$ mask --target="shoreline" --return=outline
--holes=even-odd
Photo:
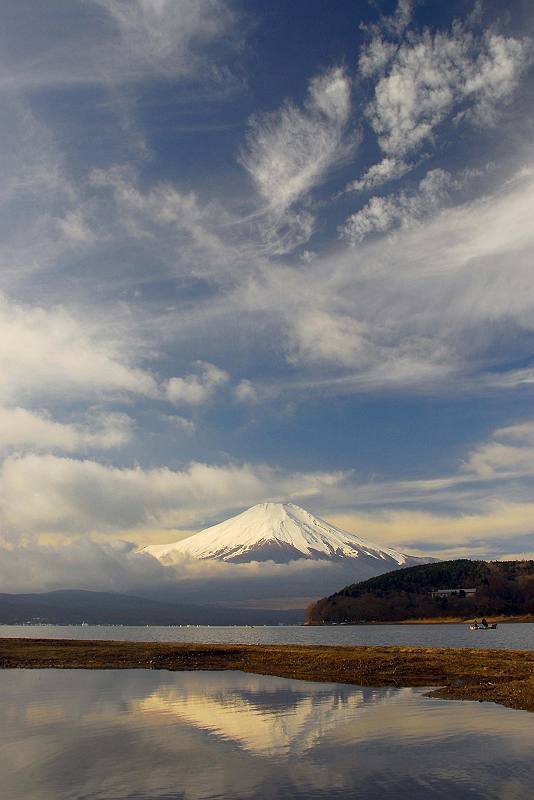
[[[340,683],[379,687],[440,687],[429,692],[429,696],[447,699],[488,701],[512,708],[534,711],[534,651],[377,646],[267,645],[193,644],[88,640],[0,638],[0,668],[50,669],[161,669],[173,671],[196,670],[233,670],[310,681]]]
[[[475,617],[468,618],[458,617],[433,617],[431,618],[411,618],[402,620],[388,621],[350,622],[335,623],[327,622],[305,622],[306,627],[353,626],[363,626],[402,625],[421,625],[425,624],[436,625],[460,624],[469,625],[474,621]],[[486,618],[490,624],[494,623],[501,624],[524,623],[534,623],[534,615],[518,615],[514,616],[494,615]],[[478,616],[479,622],[482,616]]]

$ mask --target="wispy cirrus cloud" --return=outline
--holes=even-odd
[[[335,68],[310,80],[308,97],[302,109],[289,102],[279,110],[265,115],[261,115],[252,120],[246,145],[241,154],[241,161],[251,176],[261,196],[273,211],[281,213],[306,194],[323,179],[329,169],[345,157],[354,145],[354,141],[346,140],[345,133],[351,110],[349,76],[340,68]]]
[[[188,76],[205,66],[205,50],[208,45],[231,33],[235,20],[235,15],[223,0],[135,0],[125,3],[120,0],[90,0],[106,11],[117,26],[122,59],[135,73],[136,68],[161,73],[169,77]]]
[[[517,330],[521,328],[528,339],[531,329],[528,310],[534,302],[529,274],[530,253],[533,242],[529,211],[533,186],[528,176],[486,197],[454,207],[448,202],[445,188],[464,178],[431,172],[425,192],[391,197],[383,228],[402,226],[388,237],[377,237],[361,244],[353,251],[337,251],[314,260],[306,267],[306,286],[287,270],[273,274],[269,285],[264,279],[264,293],[271,292],[270,304],[284,319],[288,354],[292,365],[315,372],[316,378],[299,376],[304,386],[332,387],[332,391],[378,390],[382,387],[427,387],[440,384],[452,375],[462,376],[462,388],[472,391],[492,383],[505,386],[507,380],[503,365],[517,348]],[[529,381],[529,369],[518,372],[513,368],[510,376],[515,386]],[[496,358],[493,348],[494,337],[499,335],[500,357]],[[448,207],[439,208],[444,196]]]
[[[280,109],[271,113],[258,115],[251,120],[246,144],[241,152],[240,160],[250,175],[265,206],[262,233],[270,252],[277,255],[289,252],[309,239],[314,229],[314,218],[307,209],[287,212],[296,202],[305,199],[312,190],[323,181],[332,168],[343,161],[354,151],[357,141],[356,133],[348,134],[347,129],[351,114],[351,82],[347,72],[337,67],[318,75],[309,82],[307,99],[301,108],[289,101]]]
[[[236,14],[224,0],[90,0],[83,2],[74,1],[74,13],[62,14],[60,8],[47,8],[51,30],[43,42],[37,22],[42,16],[42,6],[36,2],[29,4],[35,8],[25,18],[24,36],[16,24],[8,29],[11,39],[11,57],[0,83],[0,87],[19,90],[76,85],[112,85],[135,82],[149,78],[179,79],[198,77],[221,84],[228,76],[217,64],[216,55],[239,42],[236,27]],[[58,30],[54,36],[54,23]]]

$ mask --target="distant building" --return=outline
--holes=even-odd
[[[476,588],[456,588],[452,589],[444,589],[434,590],[430,593],[433,598],[438,597],[445,597],[456,596],[463,597],[477,593],[476,592]]]

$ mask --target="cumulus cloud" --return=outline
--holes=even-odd
[[[0,450],[11,449],[57,450],[67,452],[82,452],[88,450],[101,449],[105,450],[122,446],[132,439],[133,421],[128,415],[121,413],[107,413],[93,414],[82,424],[63,423],[55,420],[45,412],[32,411],[19,407],[10,408],[0,407]]]
[[[366,111],[384,154],[393,158],[401,158],[430,141],[436,127],[448,117],[460,115],[478,123],[489,124],[495,121],[499,106],[511,97],[529,60],[527,41],[504,36],[491,29],[479,36],[456,21],[450,31],[433,32],[427,29],[419,34],[412,31],[400,44],[394,44],[377,31],[360,58],[360,72],[365,77],[376,77],[374,96]]]
[[[189,434],[193,433],[196,429],[196,425],[194,421],[179,415],[171,414],[173,415],[163,415],[162,418],[168,422],[176,428],[184,432]]]
[[[195,462],[183,470],[127,468],[114,468],[92,460],[79,460],[51,455],[26,454],[6,457],[0,471],[0,522],[5,530],[24,532],[60,532],[69,533],[98,531],[113,532],[150,526],[161,529],[173,529],[232,509],[245,507],[269,499],[311,498],[344,479],[344,473],[288,473],[265,466],[241,465],[214,466]]]
[[[0,350],[0,398],[3,402],[35,396],[40,397],[61,394],[74,395],[101,393],[131,393],[153,397],[157,392],[156,382],[149,372],[130,365],[126,353],[121,353],[118,344],[99,336],[96,329],[91,330],[91,321],[78,319],[61,307],[50,309],[13,303],[0,294],[0,339],[2,343]]]
[[[258,400],[258,393],[256,388],[250,380],[243,378],[235,388],[234,393],[238,402],[246,404],[255,404]]]
[[[166,384],[166,398],[175,405],[202,405],[212,399],[217,390],[228,383],[230,376],[226,371],[208,362],[198,361],[196,365],[199,370],[199,374],[190,374],[183,377],[172,377]]]
[[[488,440],[473,448],[454,473],[422,479],[366,482],[351,474],[288,474],[266,467],[238,466],[214,467],[195,463],[183,471],[114,469],[95,462],[45,456],[8,457],[2,470],[0,504],[2,529],[8,534],[0,548],[0,576],[7,591],[21,591],[73,587],[168,594],[183,600],[203,602],[209,584],[211,600],[239,601],[309,595],[331,591],[351,579],[339,566],[297,562],[291,565],[230,565],[179,558],[172,564],[164,567],[151,557],[135,553],[131,542],[97,543],[79,535],[84,530],[128,537],[147,528],[167,530],[167,540],[176,539],[176,526],[209,516],[224,517],[241,507],[261,500],[294,497],[340,527],[376,542],[447,557],[516,553],[534,534],[531,482],[534,475],[534,424],[528,420],[497,429]],[[56,544],[40,544],[38,534],[62,533],[73,539]]]
[[[68,588],[129,593],[180,603],[208,604],[212,607],[228,606],[260,608],[304,608],[319,596],[330,593],[354,579],[354,566],[325,562],[297,561],[282,565],[270,562],[243,564],[228,564],[215,561],[199,561],[183,558],[164,566],[155,558],[139,552],[132,543],[117,541],[111,544],[97,543],[79,536],[75,540],[60,544],[41,544],[33,540],[7,545],[0,543],[0,579],[4,592],[49,591]]]
[[[46,591],[70,588],[118,592],[141,591],[165,586],[166,582],[176,579],[176,572],[167,569],[154,559],[137,554],[135,546],[126,542],[116,542],[112,544],[95,543],[89,539],[77,538],[76,540],[58,545],[44,545],[30,539],[23,543],[0,544],[0,579],[6,592]]]
[[[98,543],[76,535],[82,529],[133,534],[135,525],[168,525],[167,539],[176,539],[174,525],[210,514],[225,517],[238,501],[252,503],[277,490],[283,497],[308,495],[308,502],[334,524],[379,543],[393,545],[405,551],[429,552],[444,557],[503,555],[519,552],[517,548],[531,547],[534,534],[531,480],[534,474],[534,424],[529,420],[497,429],[486,443],[476,446],[452,474],[421,479],[367,483],[347,474],[286,475],[265,467],[211,467],[196,464],[181,472],[167,470],[116,470],[92,462],[37,456],[9,459],[2,473],[1,511],[3,529],[9,531],[12,512],[25,532],[21,541],[7,540],[0,546],[0,576],[7,591],[45,590],[70,586],[151,593],[197,602],[205,602],[206,586],[210,586],[210,600],[221,603],[235,601],[269,605],[269,599],[296,597],[327,593],[349,581],[351,567],[300,562],[289,565],[259,564],[230,565],[180,558],[165,567],[151,557],[136,553],[131,542]],[[38,543],[35,535],[45,530],[63,531],[74,539],[57,545]],[[528,478],[531,483],[510,485],[510,478]],[[516,456],[500,448],[503,444],[517,449]]]

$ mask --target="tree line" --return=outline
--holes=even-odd
[[[312,623],[369,622],[393,622],[411,619],[458,617],[468,618],[484,616],[534,614],[534,560],[490,562],[459,559],[397,570],[346,587],[338,592],[313,604],[308,611],[308,621]],[[457,594],[438,597],[431,595],[434,590],[455,589]],[[461,589],[476,588],[475,594],[465,594]]]

